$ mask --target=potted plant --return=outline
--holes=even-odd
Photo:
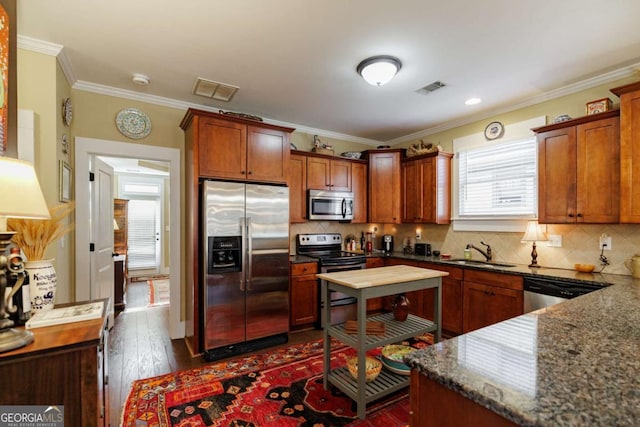
[[[29,287],[31,303],[31,308],[37,311],[46,310],[53,308],[56,288],[56,274],[53,264],[53,259],[44,259],[47,247],[73,229],[73,224],[68,224],[66,218],[73,210],[75,206],[72,202],[68,204],[61,204],[49,208],[51,218],[43,220],[16,218],[9,218],[7,222],[8,230],[17,232],[11,240],[20,247],[26,258],[25,267],[29,277]]]

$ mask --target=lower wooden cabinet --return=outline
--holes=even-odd
[[[290,269],[290,323],[291,329],[299,329],[302,327],[311,326],[318,321],[319,317],[318,309],[319,305],[319,289],[316,277],[318,270],[318,265],[314,262],[302,263],[291,264]]]
[[[486,427],[517,427],[514,423],[475,402],[464,397],[460,394],[447,388],[412,368],[410,383],[410,398],[411,412],[410,425],[414,427],[452,427],[463,426]]]
[[[474,270],[466,270],[464,274],[463,305],[463,334],[519,315],[523,314],[523,280],[521,276]]]
[[[383,297],[373,298],[367,299],[367,312],[378,312],[383,310]],[[366,258],[366,268],[375,268],[382,267],[386,264],[384,258],[376,257],[378,258]]]
[[[64,426],[109,426],[108,363],[108,310],[109,300],[105,298],[102,318],[33,329],[34,341],[29,345],[0,354],[0,376],[5,384],[0,390],[0,402],[4,405],[64,405]],[[55,305],[56,308],[77,305],[77,303]]]
[[[442,305],[441,315],[442,329],[448,332],[458,334],[462,333],[462,323],[463,315],[462,311],[463,291],[462,284],[463,270],[460,268],[437,264],[427,263],[419,263],[419,267],[448,272],[450,275],[442,278]],[[424,290],[423,299],[423,314],[425,318],[433,320],[433,305],[435,296],[434,289]]]

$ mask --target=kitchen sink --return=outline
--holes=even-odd
[[[446,262],[448,261],[456,264],[465,265],[474,265],[488,267],[515,267],[515,264],[511,264],[495,262],[489,262],[480,260],[458,259],[454,259],[447,260],[441,260]]]

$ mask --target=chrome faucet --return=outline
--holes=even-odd
[[[466,249],[474,249],[481,253],[486,259],[487,263],[492,261],[492,251],[490,245],[486,244],[485,243],[481,241],[480,243],[485,246],[486,246],[486,252],[470,243],[468,244],[467,245]]]

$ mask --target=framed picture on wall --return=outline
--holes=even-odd
[[[62,202],[69,202],[71,199],[72,177],[72,171],[70,166],[64,161],[60,159],[59,166],[59,200]]]

